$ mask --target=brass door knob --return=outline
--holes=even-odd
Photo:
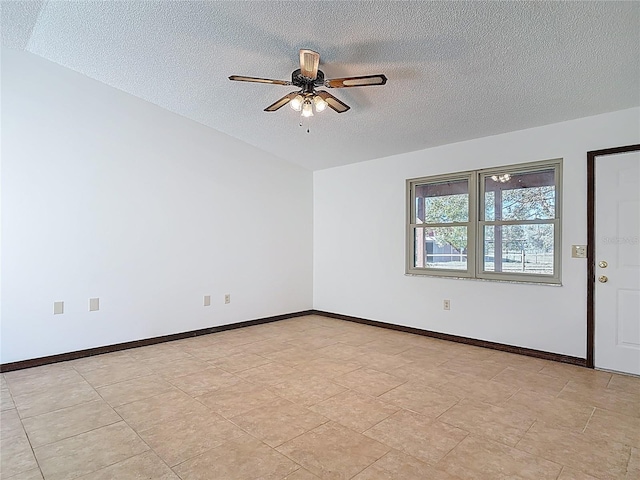
[[[605,261],[600,261],[598,265],[601,268],[606,268],[608,265],[609,264]]]
[[[606,283],[608,281],[608,277],[604,275],[603,275],[598,278],[598,279],[600,283]]]

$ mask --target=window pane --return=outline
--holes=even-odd
[[[500,272],[554,275],[554,224],[536,224],[534,225],[485,225],[483,238],[484,248],[483,256],[484,260],[484,271],[491,272]]]
[[[469,210],[468,186],[468,179],[448,182],[417,185],[415,188],[415,210],[416,214],[415,223],[419,224],[424,223],[438,223],[467,222]]]
[[[555,218],[555,173],[553,169],[534,172],[515,174],[501,174],[492,175],[484,177],[485,189],[485,217],[486,221],[501,220],[517,220],[550,219]]]
[[[421,227],[415,228],[414,237],[414,267],[419,268],[429,268],[467,270],[467,227],[459,227],[454,227],[422,228]]]

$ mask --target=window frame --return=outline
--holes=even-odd
[[[405,274],[414,275],[434,277],[464,278],[508,282],[561,285],[562,247],[562,174],[563,158],[502,166],[416,178],[406,179],[406,190],[407,200]],[[528,225],[531,224],[552,224],[554,229],[553,275],[515,272],[496,272],[484,270],[484,230],[486,225]],[[545,170],[554,170],[555,216],[550,219],[513,220],[486,220],[485,215],[485,179],[493,175],[533,173]],[[415,266],[416,253],[415,248],[416,228],[428,226],[467,226],[467,270],[419,267]],[[414,223],[417,218],[416,211],[415,190],[418,185],[443,183],[449,181],[459,181],[463,179],[469,179],[469,203],[468,222],[454,222],[442,224]]]

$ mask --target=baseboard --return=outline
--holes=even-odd
[[[307,310],[235,323],[225,325],[161,336],[93,348],[71,352],[13,362],[0,364],[0,371],[1,373],[72,360],[139,347],[204,335],[229,330],[263,324],[313,314],[313,310]]]
[[[378,327],[419,335],[460,343],[522,355],[580,366],[587,367],[586,359],[565,355],[509,345],[477,339],[442,333],[410,327],[393,324],[356,317],[317,310],[311,310],[312,314]]]

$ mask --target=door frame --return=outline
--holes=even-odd
[[[595,210],[596,206],[595,191],[596,180],[595,175],[595,166],[596,158],[611,155],[636,151],[640,151],[640,144],[634,144],[625,146],[591,151],[587,152],[587,334],[586,367],[594,369],[595,331],[595,230]]]

